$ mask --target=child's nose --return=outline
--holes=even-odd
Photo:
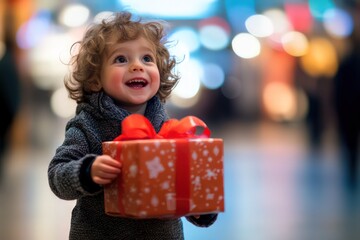
[[[131,65],[129,70],[132,72],[137,71],[143,71],[143,67],[142,63],[138,60],[134,60],[136,61],[133,61]]]

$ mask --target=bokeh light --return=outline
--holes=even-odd
[[[77,105],[76,102],[68,97],[68,93],[66,89],[64,88],[60,88],[53,92],[53,93],[50,100],[51,108],[54,113],[58,116],[62,118],[68,118],[74,115],[75,114],[75,110]]]
[[[334,2],[331,0],[311,0],[307,1],[309,2],[310,11],[311,13],[314,17],[315,18],[319,20],[322,20],[326,11],[335,7]]]
[[[314,21],[312,16],[310,12],[309,4],[306,2],[290,2],[284,4],[284,9],[287,17],[291,24],[293,28],[293,30],[306,33],[311,31]]]
[[[241,0],[243,1],[235,0],[225,0],[226,13],[229,20],[229,22],[234,32],[242,32],[246,30],[245,25],[245,20],[252,15],[256,14],[255,5],[255,0]]]
[[[241,57],[246,59],[253,58],[259,55],[261,50],[261,46],[259,40],[250,34],[246,33],[239,33],[233,38],[232,42],[232,46],[233,50],[237,56]]]
[[[190,52],[188,44],[181,39],[178,39],[174,37],[174,33],[176,33],[176,31],[173,32],[173,33],[169,35],[168,40],[169,41],[167,45],[167,47],[171,56],[175,58],[175,60],[179,63],[185,63],[189,61],[190,57]],[[176,69],[180,66],[178,65],[174,68]]]
[[[336,51],[334,46],[328,39],[320,37],[316,37],[318,38],[311,39],[309,43],[308,53],[300,58],[300,62],[303,69],[311,76],[315,77],[324,76],[329,77],[333,77],[337,71],[338,67],[338,60]]]
[[[217,17],[212,17],[214,18],[210,18],[200,21],[199,26],[199,35],[201,43],[205,48],[212,50],[219,50],[223,49],[228,46],[229,41],[230,37],[230,28],[228,24],[224,19]]]
[[[24,49],[28,49],[34,47],[50,32],[51,22],[51,13],[47,11],[39,11],[20,27],[17,33],[16,40],[17,40],[17,44],[20,48]]]
[[[281,40],[284,50],[289,54],[295,57],[297,57],[302,56],[306,54],[308,49],[308,41],[306,37],[303,33],[295,31],[291,31],[284,34]]]
[[[325,30],[331,35],[333,36],[342,38],[347,37],[352,33],[354,26],[354,24],[352,18],[350,14],[344,10],[337,8],[327,10],[324,14],[324,17],[323,22]]]
[[[212,63],[206,63],[208,64],[204,64],[203,71],[203,76],[201,77],[201,81],[204,86],[209,89],[215,89],[219,88],[223,85],[225,77],[225,75],[224,71],[219,65]]]
[[[200,42],[198,34],[193,28],[189,27],[179,27],[174,30],[169,37],[169,41],[176,41],[181,42],[181,43],[189,52],[193,52],[199,49],[200,45]]]
[[[44,90],[53,90],[58,88],[63,85],[63,80],[64,76],[68,73],[68,68],[66,64],[70,60],[70,55],[69,50],[73,40],[70,35],[62,34],[56,33],[58,34],[47,35],[40,44],[36,47],[29,50],[28,59],[30,75],[31,75],[35,85],[37,87]]]
[[[274,35],[277,36],[278,36],[288,31],[293,30],[292,26],[289,20],[283,10],[274,8],[273,8],[265,11],[263,14],[265,16],[271,21],[274,28]]]
[[[70,27],[78,27],[86,23],[88,20],[90,16],[90,11],[88,7],[84,5],[80,4],[68,4],[59,14],[59,22],[65,26]]]
[[[294,30],[291,24],[291,23],[282,9],[275,8],[271,8],[265,11],[264,11],[263,15],[270,19],[274,27],[274,31],[272,35],[267,38],[268,40],[269,46],[276,49],[282,49],[282,45],[281,41],[282,37],[286,32]]]
[[[201,77],[203,74],[203,69],[201,63],[196,60],[192,59],[187,62],[181,63],[179,67],[179,71],[181,75],[181,79],[174,89],[173,94],[176,95],[181,98],[187,99],[192,98],[199,92],[201,81]]]
[[[181,109],[185,109],[193,107],[199,102],[201,94],[201,92],[200,90],[197,94],[190,98],[185,98],[178,96],[180,95],[172,94],[170,97],[169,102],[174,106]]]
[[[276,121],[288,121],[292,120],[296,117],[297,109],[296,91],[289,85],[281,82],[276,82],[271,82],[265,85],[262,98],[265,110],[268,114],[270,118]]]
[[[257,37],[267,37],[273,34],[274,32],[274,28],[273,24],[269,18],[264,15],[258,14],[250,16],[245,22],[245,25],[248,31],[248,32]]]

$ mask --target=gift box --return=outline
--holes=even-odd
[[[169,122],[165,124],[159,134],[156,134],[148,120],[141,116],[129,115],[133,118],[123,122],[122,135],[113,141],[103,142],[103,153],[111,156],[122,163],[122,172],[115,181],[104,187],[105,212],[110,215],[138,218],[151,218],[172,217],[223,212],[224,208],[223,167],[223,140],[218,138],[208,138],[210,132],[202,121],[194,117],[188,118],[184,121]],[[196,135],[195,128],[199,126],[199,120],[201,126],[205,126],[205,135]],[[139,120],[147,122],[139,125]],[[126,126],[128,122],[132,127]],[[146,124],[144,128],[138,127]]]

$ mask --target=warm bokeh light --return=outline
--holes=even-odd
[[[282,48],[281,39],[284,33],[294,30],[290,22],[285,13],[282,9],[272,8],[265,11],[264,11],[263,15],[270,19],[274,27],[274,30],[272,35],[268,37],[269,42],[271,47],[275,48],[276,49],[280,49]]]
[[[52,35],[48,35],[37,47],[33,48],[29,51],[28,60],[30,74],[34,82],[35,86],[41,89],[48,90],[53,90],[58,88],[63,85],[63,80],[64,76],[68,73],[68,68],[66,64],[70,60],[70,55],[69,50],[73,40],[69,35],[63,34],[54,34]]]
[[[261,46],[259,40],[250,34],[246,33],[240,33],[235,36],[232,41],[232,48],[236,55],[242,58],[249,59],[249,58],[253,58],[259,55],[261,50]]]
[[[310,40],[307,54],[301,57],[300,62],[303,69],[310,75],[314,77],[324,76],[328,77],[332,77],[336,72],[338,68],[338,60],[336,51],[334,45],[328,40],[324,38],[319,37]]]
[[[282,36],[281,40],[283,47],[284,50],[289,54],[295,57],[297,57],[302,56],[306,54],[308,49],[308,41],[306,37],[303,33],[295,31],[291,31],[286,33]]]
[[[170,97],[170,103],[174,105],[176,107],[183,109],[185,109],[193,107],[197,104],[198,104],[200,97],[200,92],[197,93],[197,94],[190,98],[185,98],[178,96],[180,95],[172,94]]]
[[[170,97],[170,102],[175,106],[181,108],[189,108],[194,106],[198,103],[200,95],[201,85],[201,79],[204,74],[202,65],[199,61],[192,59],[181,63],[177,68],[181,76],[181,78],[179,82],[174,89]]]
[[[54,113],[58,116],[62,118],[68,118],[74,115],[75,113],[76,105],[77,105],[75,101],[69,98],[68,97],[68,93],[66,89],[64,88],[60,88],[53,92],[53,93],[50,100],[51,108]]]
[[[178,97],[187,99],[192,98],[199,92],[201,81],[200,79],[203,74],[203,70],[201,65],[202,64],[195,60],[189,60],[191,61],[185,62],[180,64],[179,69],[179,71],[181,75],[181,79],[174,89],[173,94],[178,96]]]
[[[265,85],[264,88],[262,97],[263,103],[265,110],[271,119],[278,121],[291,121],[296,117],[297,109],[296,93],[294,89],[289,85],[285,83],[274,81],[276,82],[271,82]]]
[[[78,4],[69,4],[71,5],[67,5],[64,9],[63,8],[59,15],[59,22],[65,26],[70,27],[78,27],[86,23],[88,20],[90,16],[90,11],[88,7],[84,5]]]
[[[290,24],[289,20],[283,10],[279,9],[268,9],[262,14],[265,16],[271,21],[273,26],[274,26],[274,33],[275,35],[284,33],[292,29],[291,22]]]
[[[257,14],[251,16],[245,21],[245,25],[248,31],[248,32],[257,37],[267,37],[273,34],[274,32],[274,26],[270,19],[264,15]]]

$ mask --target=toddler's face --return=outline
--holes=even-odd
[[[141,106],[144,104],[156,94],[160,86],[160,76],[156,61],[154,47],[145,39],[141,37],[138,39],[116,44],[109,49],[107,55],[104,60],[101,73],[101,84],[105,92],[117,101],[117,103],[126,109],[136,108]]]

